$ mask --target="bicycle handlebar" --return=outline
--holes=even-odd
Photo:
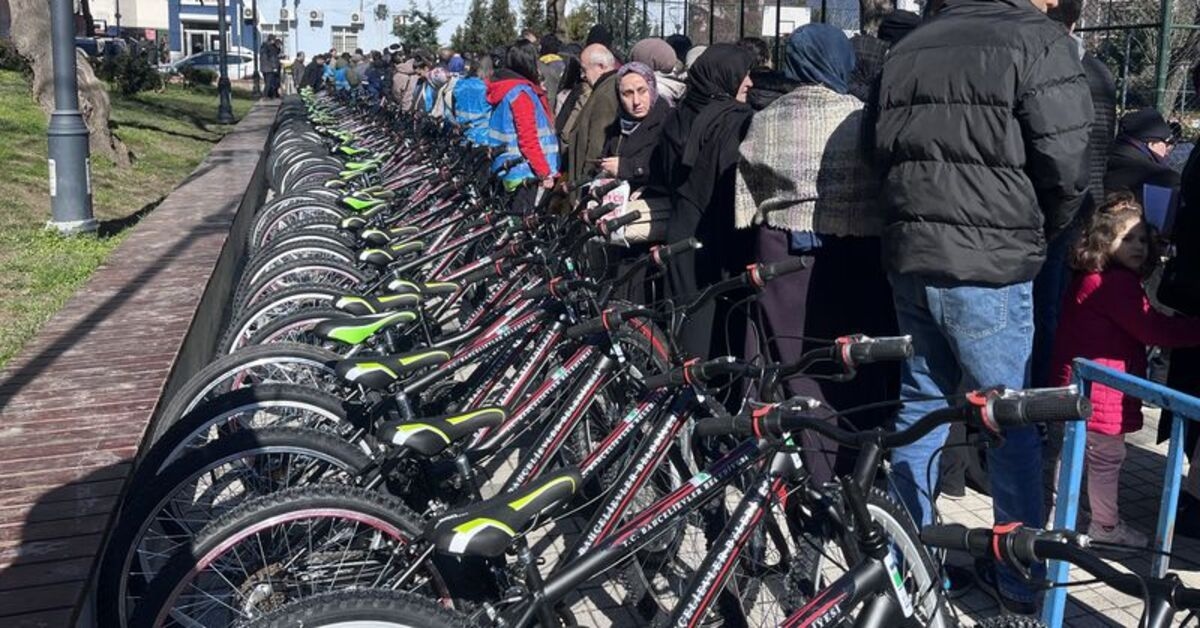
[[[838,338],[833,345],[808,351],[794,363],[777,367],[780,373],[795,373],[803,371],[815,362],[822,360],[839,360],[845,368],[881,361],[900,360],[912,356],[911,336],[874,338],[863,335]],[[751,371],[763,373],[769,372],[773,367],[753,367],[732,357],[722,357],[706,362],[692,361],[682,366],[645,379],[645,385],[651,389],[695,383],[703,383],[717,376],[741,374]]]
[[[680,386],[697,382],[706,382],[718,376],[741,374],[748,369],[748,365],[732,357],[726,356],[703,362],[695,359],[681,367],[675,368],[664,373],[646,377],[644,381],[645,386],[650,390],[671,386]]]
[[[623,227],[633,223],[641,219],[641,213],[637,210],[610,220],[604,221],[597,226],[597,231],[602,235],[606,237],[610,235],[617,230]]]
[[[598,205],[592,208],[585,213],[585,218],[588,223],[595,223],[600,218],[616,209],[616,205],[613,203],[607,203]]]
[[[701,249],[702,245],[700,241],[693,237],[670,244],[653,246],[650,251],[650,260],[659,266],[663,266],[673,257],[683,253]]]
[[[958,524],[925,526],[920,535],[921,539],[927,545],[951,550],[968,552],[974,557],[994,559],[1001,562],[1015,563],[1017,568],[1027,570],[1034,564],[1047,560],[1061,560],[1076,565],[1120,592],[1136,598],[1142,598],[1147,594],[1165,600],[1175,609],[1200,609],[1200,590],[1183,586],[1177,577],[1151,578],[1118,571],[1080,545],[1090,542],[1085,537],[1069,531],[1040,530],[1027,528],[1018,524],[1000,524],[995,529],[981,528],[970,529]]]
[[[614,331],[625,321],[652,314],[652,311],[641,308],[610,308],[603,311],[600,316],[569,327],[564,332],[564,337],[576,339],[605,331]]]
[[[878,430],[851,432],[838,428],[823,420],[806,416],[780,404],[764,406],[752,414],[703,419],[696,423],[696,433],[702,436],[733,435],[778,438],[789,432],[812,430],[844,445],[855,446],[867,441],[877,439],[883,448],[890,449],[913,443],[940,425],[955,422],[967,422],[998,434],[1004,428],[1019,427],[1038,422],[1086,419],[1091,413],[1091,405],[1086,398],[1079,396],[1074,388],[1012,390],[994,389],[969,393],[963,397],[966,403],[931,412],[903,431],[885,432]]]

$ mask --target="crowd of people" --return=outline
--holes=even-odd
[[[322,53],[293,69],[298,85],[355,92],[376,103],[387,100],[458,126],[472,143],[496,147],[495,169],[519,204],[571,207],[579,184],[600,178],[625,182],[616,202],[643,214],[619,244],[597,247],[613,269],[651,243],[697,237],[704,248],[673,260],[661,280],[635,281],[625,297],[645,301],[686,298],[746,265],[802,257],[806,268],[767,285],[753,306],[717,302],[693,314],[680,335],[683,349],[694,356],[739,355],[795,360],[809,339],[853,334],[912,335],[915,355],[900,366],[865,368],[853,382],[791,380],[791,392],[818,398],[836,409],[876,403],[875,409],[846,417],[855,427],[908,426],[965,388],[1055,386],[1071,383],[1072,358],[1083,357],[1144,377],[1149,347],[1174,349],[1168,384],[1189,392],[1200,390],[1200,261],[1200,159],[1169,158],[1180,132],[1152,108],[1116,114],[1113,77],[1072,32],[1081,0],[957,0],[932,4],[924,17],[898,10],[882,16],[853,37],[827,24],[802,25],[783,41],[777,64],[760,38],[696,47],[683,35],[641,40],[623,52],[600,25],[580,45],[530,33],[506,48],[466,57],[452,50]],[[1121,520],[1116,494],[1127,434],[1142,427],[1141,401],[1096,384],[1086,459],[1093,539],[1144,546],[1147,537]],[[987,454],[995,519],[1042,526],[1047,517],[1042,474],[1060,443],[1030,428],[1010,430]],[[920,525],[932,522],[937,496],[962,494],[961,464],[939,460],[946,443],[963,438],[944,429],[895,452],[891,461],[897,495]],[[1010,612],[1033,613],[1035,593],[1020,576],[1002,568],[950,572],[951,589],[975,582],[994,587]],[[806,434],[807,464],[818,482],[846,470],[850,455],[818,437]],[[1176,533],[1200,534],[1200,467],[1193,464]],[[1176,251],[1158,283],[1160,298],[1183,313],[1163,314],[1145,288],[1161,257],[1161,243]],[[1200,68],[1190,77],[1200,91]]]

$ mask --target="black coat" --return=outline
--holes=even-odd
[[[633,188],[643,187],[649,182],[651,159],[660,137],[663,123],[672,109],[665,99],[659,98],[636,129],[627,136],[621,134],[619,118],[607,130],[607,138],[603,148],[603,157],[618,156],[620,160],[617,177],[630,183]]]
[[[1086,185],[1085,154],[1093,112],[1087,84],[1073,39],[1026,0],[948,0],[941,12],[890,49],[881,78],[875,143],[886,174],[884,196],[889,206],[889,221],[884,234],[884,263],[891,272],[919,274],[934,279],[1005,286],[1034,278],[1044,261],[1046,240],[1067,226],[1080,205]]]
[[[1148,184],[1168,188],[1178,188],[1181,183],[1179,174],[1166,165],[1156,161],[1123,136],[1114,142],[1109,153],[1104,185],[1106,192],[1130,192],[1141,201],[1143,192],[1143,186]]]
[[[1090,200],[1094,206],[1102,205],[1104,198],[1104,181],[1107,169],[1108,152],[1115,135],[1116,117],[1116,88],[1112,74],[1104,63],[1088,52],[1082,59],[1082,64],[1092,98],[1094,112],[1088,147],[1088,179]]]
[[[792,91],[802,83],[787,77],[784,73],[766,68],[757,68],[749,73],[753,84],[747,95],[747,102],[756,112],[764,109],[780,97]]]
[[[1161,302],[1190,316],[1200,316],[1200,150],[1193,149],[1182,175],[1181,205],[1178,211],[1172,239],[1176,248],[1176,256],[1165,266],[1157,295]],[[1167,382],[1168,387],[1194,395],[1200,395],[1200,347],[1172,349]],[[1185,451],[1191,456],[1200,433],[1194,421],[1185,421]],[[1159,442],[1169,437],[1173,414],[1164,412],[1159,422]],[[1197,459],[1191,458],[1191,464],[1198,464]]]
[[[322,90],[323,84],[324,66],[312,61],[305,67],[301,87],[310,87],[315,91]]]

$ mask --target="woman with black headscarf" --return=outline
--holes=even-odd
[[[854,333],[879,336],[897,333],[889,288],[880,263],[880,236],[884,222],[882,207],[877,203],[881,181],[862,148],[863,104],[848,91],[855,60],[851,43],[837,27],[812,23],[794,31],[787,42],[782,71],[798,85],[755,116],[742,147],[736,187],[736,227],[755,236],[754,253],[757,262],[779,262],[799,255],[807,260],[806,269],[773,280],[762,292],[756,326],[746,337],[747,354],[756,355],[765,352],[777,360],[794,361],[804,352],[802,337],[832,338]],[[836,410],[898,397],[898,365],[866,365],[851,385],[790,379],[790,392],[825,400]],[[819,482],[831,480],[835,457],[812,453],[836,448],[835,444],[809,435],[807,466]],[[877,424],[888,416],[886,411],[867,417],[866,423]]]
[[[753,113],[745,101],[750,84],[748,74],[754,63],[753,54],[733,44],[718,44],[708,48],[689,70],[686,93],[664,125],[663,132],[652,166],[655,170],[651,180],[660,185],[672,201],[672,213],[668,223],[668,243],[694,236],[704,242],[703,250],[674,258],[668,268],[668,293],[680,304],[690,301],[704,287],[719,280],[728,273],[741,271],[750,253],[749,242],[733,228],[733,183],[739,147]],[[725,318],[717,319],[717,306],[711,302],[693,315],[684,326],[680,340],[686,352],[701,357],[729,350],[723,343]],[[722,343],[713,348],[712,339]]]

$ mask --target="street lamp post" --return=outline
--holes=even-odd
[[[227,20],[225,0],[217,0],[218,15],[219,71],[218,90],[219,102],[217,116],[218,123],[229,124],[235,122],[232,110],[230,96],[231,86],[227,70]]]
[[[93,232],[99,227],[93,216],[89,159],[89,133],[79,108],[74,37],[73,0],[51,0],[52,53],[55,106],[48,127],[48,159],[52,217],[48,225],[64,234]]]
[[[252,32],[254,68],[252,95],[255,99],[261,96],[260,81],[260,58],[259,60],[260,47],[259,22],[257,8],[257,0],[252,0]]]

